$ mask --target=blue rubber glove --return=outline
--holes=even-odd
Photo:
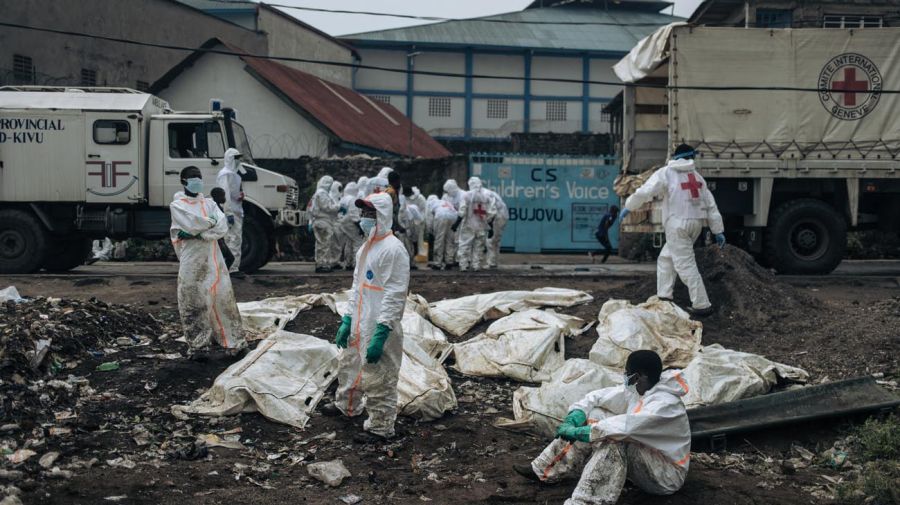
[[[337,332],[335,339],[335,343],[339,348],[343,349],[347,348],[348,344],[348,340],[351,332],[352,319],[350,315],[344,315],[342,318],[341,324]]]
[[[715,235],[715,239],[717,244],[719,245],[720,249],[724,247],[726,243],[726,239],[724,233],[720,233]]]
[[[591,426],[584,426],[576,427],[569,425],[565,425],[558,430],[558,436],[563,439],[572,442],[578,441],[590,443],[590,438]]]
[[[193,239],[196,238],[195,236],[190,234],[183,230],[179,230],[177,236],[178,239],[183,240]]]
[[[235,223],[235,216],[231,215],[227,216],[226,217],[227,221],[229,225],[234,225]]]
[[[630,213],[629,209],[625,208],[620,213],[620,219],[623,221]]]
[[[376,325],[376,330],[368,346],[366,354],[366,359],[368,363],[377,363],[380,359],[383,353],[384,344],[390,334],[391,328],[385,325],[380,323]]]

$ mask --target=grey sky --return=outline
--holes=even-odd
[[[533,0],[269,0],[273,3],[329,9],[358,10],[451,18],[475,17],[521,10]],[[282,10],[332,35],[340,35],[422,24],[426,22],[398,18],[391,18],[361,15],[319,13],[283,8]],[[675,0],[675,14],[687,18],[699,4],[701,0]]]

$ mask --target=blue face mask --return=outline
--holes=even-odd
[[[374,218],[370,218],[362,217],[359,222],[360,227],[363,231],[366,236],[369,236],[371,231],[376,225],[376,221]]]
[[[203,184],[202,179],[198,178],[187,178],[186,181],[185,187],[188,192],[196,194],[201,193],[203,189]]]

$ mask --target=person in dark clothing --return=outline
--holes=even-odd
[[[593,264],[595,255],[603,255],[601,263],[605,263],[612,251],[612,246],[609,239],[609,230],[617,220],[620,210],[618,206],[612,205],[609,210],[602,218],[595,232],[595,236],[604,249],[588,252]]]

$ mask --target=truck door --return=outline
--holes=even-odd
[[[216,121],[173,121],[166,124],[166,148],[164,167],[164,183],[166,203],[170,201],[176,192],[184,190],[180,180],[180,173],[185,167],[194,166],[200,168],[203,175],[204,189],[204,194],[208,195],[210,190],[215,186],[215,179],[218,172],[222,167],[225,145],[220,123]]]
[[[140,166],[140,136],[137,118],[121,113],[87,112],[85,116],[85,171],[86,201],[100,203],[134,203],[143,199],[142,191],[144,186]]]

